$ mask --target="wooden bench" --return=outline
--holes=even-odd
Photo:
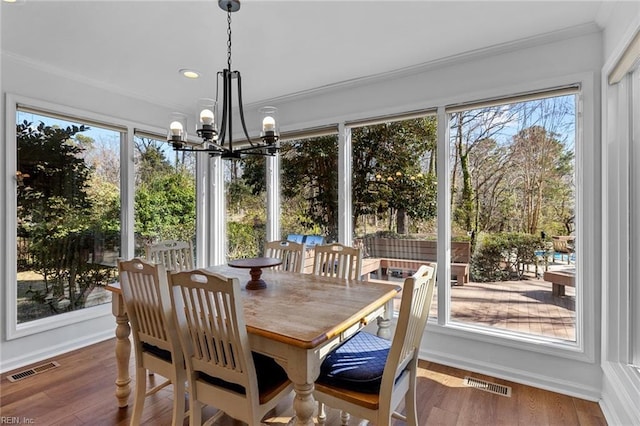
[[[385,267],[383,265],[391,265],[386,269],[394,269],[393,262],[397,260],[403,260],[402,265],[396,265],[397,269],[417,271],[407,261],[436,262],[437,260],[437,242],[433,240],[397,239],[393,239],[374,237],[364,239],[363,243],[367,256],[381,259],[381,269]],[[469,282],[469,274],[471,255],[469,242],[457,242],[451,242],[451,275],[458,285],[462,285]],[[416,262],[416,266],[423,263]]]
[[[543,280],[553,283],[552,284],[552,294],[555,296],[565,296],[565,286],[575,287],[575,270],[560,270],[558,271],[548,271],[544,272]]]

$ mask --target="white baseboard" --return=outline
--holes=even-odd
[[[40,350],[31,352],[14,358],[0,360],[0,373],[2,373],[23,367],[32,364],[78,349],[103,341],[114,338],[114,334],[113,330],[105,330],[100,332],[89,335],[85,335],[77,339],[71,340],[66,340],[57,345],[44,347]]]
[[[585,386],[584,383],[572,383],[565,380],[561,380],[550,376],[544,376],[495,364],[480,362],[462,356],[456,357],[449,353],[441,353],[431,350],[427,351],[423,348],[420,352],[420,358],[437,363],[494,377],[567,395],[595,402],[599,402],[601,397],[601,389],[598,388]]]
[[[609,425],[622,426],[635,426],[640,425],[640,385],[639,374],[630,367],[622,364],[606,363],[603,363],[603,381],[602,400],[600,404],[602,410]]]

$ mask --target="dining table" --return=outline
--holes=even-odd
[[[390,326],[393,313],[393,299],[402,290],[398,283],[387,283],[324,277],[314,275],[264,269],[261,277],[267,284],[265,288],[250,291],[241,285],[243,309],[251,350],[271,357],[283,367],[293,384],[295,395],[293,402],[294,417],[291,422],[297,425],[312,425],[316,404],[313,396],[314,382],[319,375],[321,364],[326,355],[354,334],[369,324],[377,325],[377,335],[388,339],[391,334]],[[127,407],[130,393],[129,363],[131,354],[130,327],[120,287],[117,282],[106,287],[113,292],[112,309],[116,322],[115,356],[117,361],[116,396],[119,407]],[[241,283],[249,279],[249,272],[245,269],[234,268],[226,265],[204,268],[208,271],[239,279]],[[215,407],[223,411],[225,407]]]

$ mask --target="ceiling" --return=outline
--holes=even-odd
[[[562,30],[602,22],[608,1],[295,1],[245,0],[239,12],[232,13],[232,68],[242,72],[244,104],[250,104],[346,81],[396,70]],[[2,49],[4,55],[58,74],[62,73],[92,84],[169,107],[191,109],[198,97],[215,97],[215,74],[226,66],[226,13],[219,8],[216,0],[188,1],[184,0],[90,1],[19,0],[16,4],[2,3],[1,13]],[[180,68],[191,68],[202,72],[201,79],[189,80],[177,73]]]

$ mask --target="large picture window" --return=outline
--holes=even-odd
[[[451,233],[453,240],[469,240],[471,244],[471,258],[468,282],[457,281],[450,291],[450,321],[572,342],[576,342],[576,299],[580,288],[578,276],[580,257],[576,249],[576,159],[577,88],[563,88],[549,93],[449,109],[449,146]]]
[[[17,242],[17,280],[16,285],[17,323],[21,324],[88,308],[110,302],[110,292],[105,291],[105,285],[117,279],[116,259],[120,256],[120,145],[123,131],[75,119],[19,109],[16,116]]]

